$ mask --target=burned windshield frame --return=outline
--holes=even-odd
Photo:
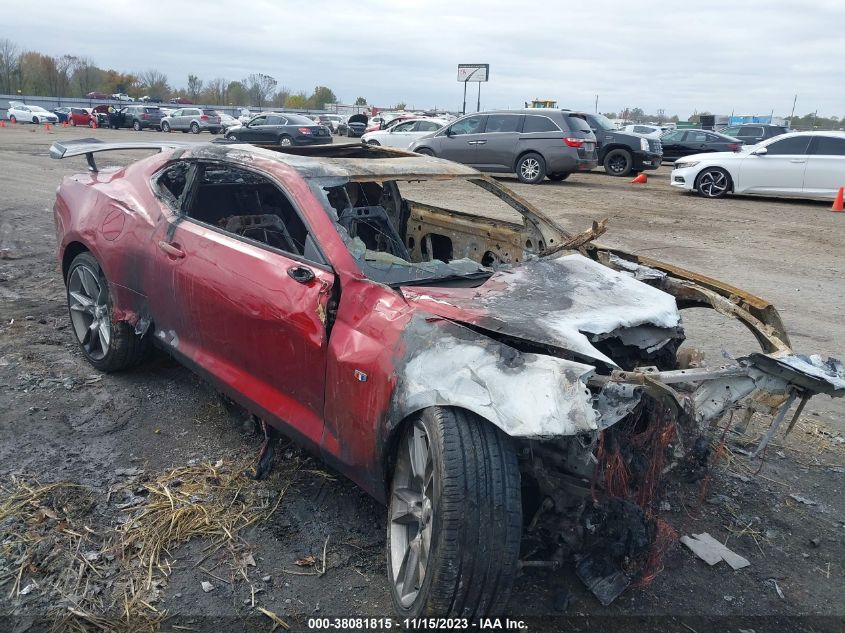
[[[468,258],[445,260],[436,259],[416,262],[412,261],[401,231],[411,213],[399,192],[398,183],[428,181],[428,179],[377,179],[362,181],[345,178],[314,178],[309,181],[312,190],[332,220],[339,234],[364,275],[371,280],[389,285],[416,284],[428,282],[467,280],[478,286],[496,271],[492,268]]]

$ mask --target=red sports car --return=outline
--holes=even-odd
[[[604,222],[574,235],[493,179],[463,165],[404,152],[354,145],[272,149],[237,143],[105,143],[89,139],[52,145],[52,157],[87,155],[90,172],[63,179],[54,207],[60,269],[65,281],[72,330],[87,360],[100,371],[116,371],[137,364],[153,344],[173,355],[262,420],[270,441],[273,429],[287,433],[388,505],[387,568],[395,610],[402,618],[435,615],[474,619],[503,611],[518,565],[555,566],[577,554],[577,573],[606,604],[647,569],[659,479],[679,454],[694,462],[713,422],[754,395],[754,406],[775,412],[772,433],[793,404],[819,392],[843,396],[845,380],[839,361],[794,354],[778,314],[768,302],[723,283],[666,264],[596,245]],[[710,367],[701,366],[700,355],[678,352],[684,337],[680,309],[706,306],[749,327],[764,351]],[[161,150],[126,167],[97,171],[96,152],[131,149]],[[530,534],[529,560],[519,561],[522,533]],[[481,216],[499,206],[511,215]],[[446,208],[462,201],[469,211]]]

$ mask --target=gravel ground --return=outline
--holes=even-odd
[[[7,496],[15,476],[43,482],[71,481],[86,486],[94,500],[78,520],[97,533],[108,533],[122,519],[110,492],[119,488],[121,469],[140,469],[140,481],[151,480],[166,470],[198,462],[248,463],[260,444],[243,412],[225,406],[208,385],[160,354],[135,371],[101,377],[83,361],[69,330],[62,282],[56,270],[51,206],[61,176],[84,170],[84,160],[50,161],[46,151],[52,140],[89,135],[72,130],[19,126],[0,130],[0,481]],[[572,629],[677,630],[841,630],[845,621],[845,502],[843,496],[845,405],[821,396],[808,405],[795,433],[772,444],[764,464],[737,453],[717,466],[705,495],[697,485],[679,483],[668,491],[665,518],[679,534],[708,532],[752,561],[750,567],[736,572],[722,564],[710,568],[675,542],[665,553],[663,572],[648,586],[631,589],[609,607],[602,607],[567,570],[521,574],[508,613],[530,619],[529,630],[546,630],[569,616]],[[670,262],[729,282],[771,300],[779,309],[796,350],[842,357],[845,338],[845,214],[830,213],[828,204],[745,198],[710,201],[671,190],[666,166],[640,186],[598,172],[574,176],[564,183],[525,186],[508,177],[501,180],[574,231],[584,230],[592,219],[610,218],[610,229],[600,242]],[[276,457],[282,465],[266,483],[243,482],[273,499],[285,493],[275,513],[240,533],[257,563],[238,575],[219,552],[199,566],[206,544],[200,538],[173,550],[173,570],[152,607],[169,616],[160,630],[270,630],[272,623],[259,606],[303,630],[311,616],[391,616],[384,561],[385,510],[343,478],[286,444]],[[20,563],[0,551],[0,615],[0,630],[43,630],[45,617],[73,601],[72,594],[57,604],[50,570],[29,566],[15,579]],[[755,343],[746,331],[703,310],[684,314],[689,341],[715,358],[751,349]],[[160,133],[100,130],[91,135],[106,139],[153,139]],[[99,159],[105,164],[131,160],[130,154]],[[313,555],[317,565],[301,567],[294,563]],[[767,419],[752,424],[751,437],[763,430]],[[214,583],[213,591],[203,592],[201,581]],[[734,437],[729,446],[735,450],[743,442]],[[793,616],[821,616],[813,622]],[[662,618],[635,621],[631,616]]]

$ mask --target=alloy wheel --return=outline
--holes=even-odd
[[[533,180],[538,177],[540,170],[540,163],[534,158],[527,158],[520,164],[520,172],[524,179],[529,180]]]
[[[625,169],[627,165],[627,161],[625,157],[621,155],[617,155],[612,157],[608,162],[608,166],[613,173],[622,173]]]
[[[699,190],[707,197],[719,197],[727,191],[728,185],[727,175],[722,172],[717,170],[708,170],[701,175],[698,186]]]
[[[403,439],[398,452],[389,512],[391,560],[395,594],[404,607],[410,607],[416,599],[425,577],[429,562],[435,505],[434,490],[434,468],[429,437],[421,423],[416,422]]]
[[[102,360],[108,353],[111,340],[111,324],[110,313],[107,301],[107,289],[104,281],[100,280],[95,272],[84,264],[78,266],[72,271],[68,281],[68,297],[72,324],[77,338],[89,356],[95,360]]]

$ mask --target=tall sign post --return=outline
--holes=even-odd
[[[458,81],[463,83],[463,104],[462,113],[466,115],[466,102],[467,82],[478,82],[478,90],[477,111],[480,111],[480,88],[481,82],[487,82],[489,79],[489,64],[458,64]]]

